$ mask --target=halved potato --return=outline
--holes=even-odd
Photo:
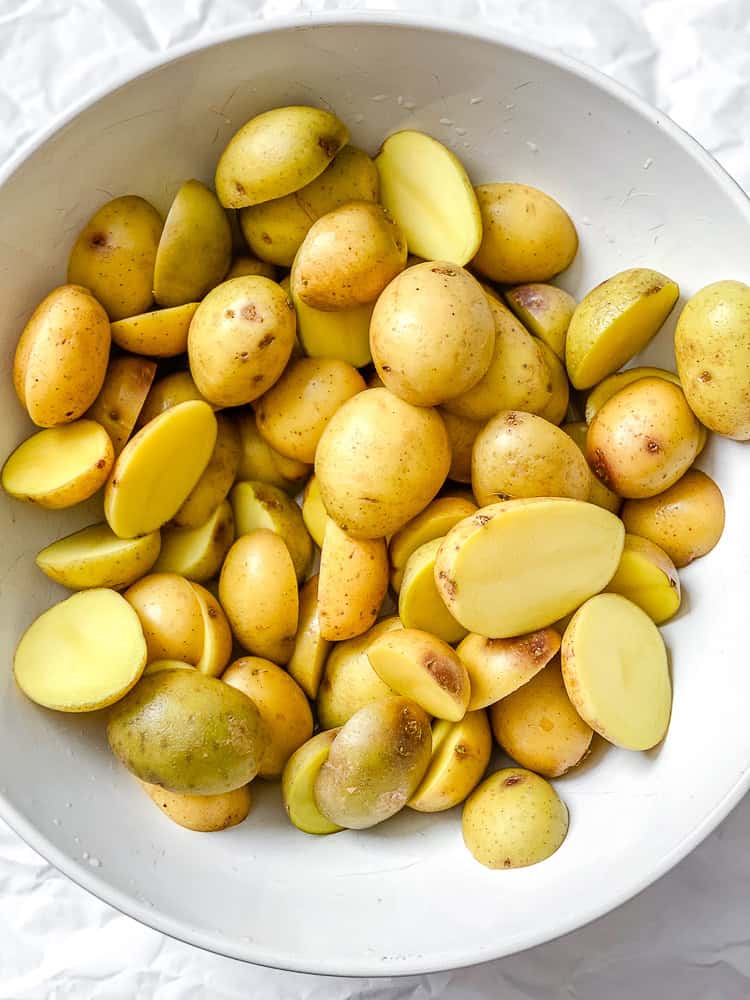
[[[316,545],[322,547],[328,515],[324,507],[316,477],[312,476],[305,487],[302,505],[302,516],[306,527]]]
[[[413,552],[407,561],[399,594],[398,611],[405,628],[410,629],[420,629],[430,633],[450,644],[458,643],[466,634],[466,629],[455,620],[448,610],[436,585],[434,569],[437,553],[442,543],[443,538],[437,538],[425,543]]]
[[[283,539],[289,551],[299,581],[303,580],[309,568],[312,557],[312,544],[299,507],[287,494],[277,487],[267,483],[251,481],[243,481],[235,484],[230,494],[230,500],[234,514],[236,533],[238,537],[260,529],[265,529],[273,532]]]
[[[44,707],[69,712],[91,711],[108,706],[124,696],[139,680],[147,661],[146,642],[136,613],[124,598],[113,589],[97,588],[78,593],[42,613],[23,634],[15,652],[13,668],[16,682],[27,697]]]
[[[606,588],[607,592],[620,594],[639,606],[658,625],[668,620],[680,609],[681,591],[679,577],[674,564],[667,554],[649,539],[626,533],[623,552],[616,572]]]
[[[140,314],[117,321],[111,324],[112,341],[124,350],[149,357],[162,358],[174,357],[187,351],[188,330],[193,316],[200,302],[190,302],[181,305]]]
[[[391,585],[396,592],[400,591],[406,565],[411,555],[422,545],[436,538],[442,538],[458,522],[476,512],[476,504],[467,498],[441,497],[432,501],[428,506],[394,534],[389,544],[389,555],[391,566]]]
[[[566,291],[553,285],[541,283],[531,283],[508,289],[504,294],[505,300],[516,315],[527,328],[550,348],[558,358],[564,359],[567,330],[576,305],[576,300]]]
[[[158,808],[170,819],[179,825],[196,832],[215,832],[229,828],[242,822],[248,815],[251,804],[251,795],[249,785],[245,785],[231,791],[213,795],[194,795],[169,791],[161,786],[140,781],[141,786]]]
[[[318,590],[318,610],[320,633],[323,638],[336,641],[350,639],[365,632],[374,624],[388,587],[388,557],[384,539],[365,539],[353,538],[341,529],[333,520],[328,519],[321,554]]]
[[[235,480],[241,457],[241,448],[239,432],[233,420],[226,414],[218,413],[216,417],[217,429],[216,440],[210,459],[198,481],[174,516],[174,522],[177,526],[185,528],[198,528],[205,524],[226,498]]]
[[[586,397],[585,418],[587,424],[591,423],[596,414],[609,399],[626,386],[642,378],[652,377],[661,378],[680,386],[680,379],[675,373],[661,368],[646,366],[637,366],[610,375],[597,384]]]
[[[110,361],[101,391],[86,414],[87,418],[97,422],[106,430],[112,442],[115,456],[120,453],[132,433],[149,392],[156,372],[156,363],[146,359],[125,354]]]
[[[203,643],[201,655],[195,666],[199,672],[214,677],[219,676],[227,665],[232,655],[233,642],[232,633],[224,610],[212,593],[197,583],[190,584],[198,606],[203,624]]]
[[[73,590],[96,588],[120,589],[128,586],[150,571],[159,556],[161,541],[158,531],[133,539],[124,540],[117,537],[106,523],[92,525],[56,541],[43,549],[36,556],[36,564],[49,579]]]
[[[333,312],[313,308],[295,294],[294,288],[290,288],[290,293],[297,317],[297,332],[305,354],[310,357],[333,358],[346,362],[357,368],[367,365],[372,360],[369,339],[369,328],[375,302],[370,302],[355,308]]]
[[[288,673],[294,678],[310,699],[314,700],[317,696],[321,681],[327,655],[331,647],[331,642],[321,636],[318,609],[318,574],[310,578],[301,589],[299,601],[299,621],[293,653],[287,665]]]
[[[195,670],[196,668],[193,664],[185,663],[184,661],[169,659],[163,659],[159,660],[154,660],[147,664],[142,676],[147,676],[165,670],[185,669],[186,670]]]
[[[327,760],[330,748],[340,729],[338,728],[321,732],[311,738],[294,752],[287,762],[282,777],[282,796],[287,815],[294,826],[306,833],[322,835],[338,832],[343,828],[327,819],[317,807],[314,795],[314,788],[320,769]]]
[[[439,719],[434,722],[432,728],[432,757],[425,776],[407,805],[416,811],[432,813],[449,809],[463,801],[473,790],[482,778],[490,759],[492,748],[492,735],[486,714],[483,710],[468,712],[461,721],[455,722]]]
[[[136,428],[140,429],[164,411],[186,401],[203,399],[189,372],[185,371],[177,371],[158,379],[151,388],[136,423]]]
[[[274,485],[292,494],[297,494],[312,471],[310,466],[284,456],[275,451],[259,434],[252,409],[249,407],[235,411],[236,421],[240,433],[241,455],[237,476],[239,481],[251,481],[256,480]]]
[[[473,633],[467,636],[458,646],[456,651],[466,668],[470,678],[471,696],[468,711],[486,707],[504,698],[528,682],[541,671],[560,649],[561,637],[553,628],[545,628],[527,635],[506,639],[489,639]]]
[[[169,525],[163,527],[161,537],[161,552],[153,568],[155,572],[174,573],[196,582],[202,583],[217,575],[225,557],[235,537],[234,520],[230,504],[224,500],[204,524],[196,528],[185,528]]]

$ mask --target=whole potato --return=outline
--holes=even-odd
[[[542,341],[562,360],[565,356],[565,344],[568,327],[576,306],[576,300],[566,291],[553,285],[541,283],[530,283],[507,290],[504,294],[505,300],[516,315],[527,328]]]
[[[450,448],[446,431],[439,414],[434,409],[413,407],[381,387],[359,393],[344,404],[329,422],[319,441],[315,463],[316,476],[326,510],[342,529],[357,537],[379,538],[392,534],[425,507],[438,491],[450,468]]]
[[[590,424],[598,411],[609,399],[627,385],[646,377],[652,377],[663,378],[679,386],[681,385],[679,378],[676,374],[665,369],[647,366],[635,366],[610,375],[596,385],[586,396],[585,411],[585,422]]]
[[[167,659],[178,660],[196,666],[201,658],[204,642],[204,626],[200,608],[191,584],[182,577],[172,573],[153,573],[142,578],[126,590],[123,595],[138,615],[147,645],[148,661]]]
[[[454,264],[430,261],[407,269],[391,281],[377,300],[370,326],[370,342],[373,360],[382,381],[391,392],[413,405],[434,406],[469,390],[485,375],[492,359],[495,340],[495,329],[492,312],[481,286],[469,272]]]
[[[597,413],[589,428],[587,436],[587,458],[595,474],[604,484],[622,497],[631,498],[650,497],[662,492],[678,480],[688,470],[698,453],[701,441],[700,426],[689,407],[681,387],[660,378],[645,378],[626,386],[613,396]]]
[[[87,412],[87,417],[101,425],[109,435],[116,456],[120,453],[131,436],[151,388],[157,367],[155,361],[131,355],[122,355],[111,360],[100,392]]]
[[[231,791],[215,795],[194,795],[172,792],[158,786],[143,782],[139,782],[144,790],[159,809],[170,819],[179,825],[196,832],[215,832],[232,827],[242,822],[248,815],[251,803],[251,795],[249,786],[245,785]]]
[[[202,301],[191,322],[188,339],[188,351],[191,373],[198,389],[207,400],[217,406],[235,406],[247,403],[261,396],[281,375],[290,357],[295,339],[295,320],[293,306],[279,285],[262,276],[246,276],[227,281],[213,289]]]
[[[203,400],[203,396],[199,392],[189,372],[183,371],[178,371],[164,376],[153,383],[139,414],[136,424],[136,429],[140,429],[160,414],[169,409],[183,402],[194,400]]]
[[[747,391],[748,374],[750,370],[750,286],[740,281],[720,281],[704,287],[690,299],[680,315],[675,332],[675,354],[679,376],[690,407],[702,423],[712,430],[738,440],[750,440],[750,396]]]
[[[484,425],[483,421],[478,421],[452,413],[443,407],[439,412],[447,431],[451,453],[451,464],[447,477],[453,481],[467,484],[471,482],[471,470],[472,452],[475,440]]]
[[[260,481],[277,487],[295,496],[304,485],[312,470],[311,466],[281,455],[266,442],[258,432],[254,412],[250,406],[236,411],[236,422],[240,433],[241,455],[237,475],[239,481]]]
[[[540,416],[513,410],[498,413],[478,435],[473,449],[472,486],[480,507],[502,500],[524,497],[568,497],[580,500],[588,500],[591,474],[585,459],[568,435]]]
[[[321,637],[334,641],[351,639],[366,632],[374,623],[388,588],[388,557],[385,539],[362,539],[350,537],[330,517],[327,522],[321,551],[318,594],[318,610]]]
[[[275,450],[293,459],[307,463],[313,463],[318,441],[331,418],[344,402],[365,389],[364,379],[354,367],[338,359],[302,358],[291,363],[276,384],[258,400],[255,408],[258,431]]]
[[[380,205],[365,201],[352,201],[328,213],[313,224],[298,251],[292,271],[291,284],[293,295],[315,309],[330,310],[352,309],[374,301],[392,279],[404,269],[407,255],[406,242],[399,228]]]
[[[482,241],[473,262],[474,267],[489,279],[504,284],[544,282],[567,268],[575,256],[578,248],[578,237],[572,221],[560,205],[551,197],[538,189],[517,183],[494,183],[476,187],[483,228]]]
[[[15,351],[13,370],[13,383],[18,398],[35,424],[46,428],[69,422],[83,415],[94,402],[102,387],[106,374],[110,348],[110,329],[106,311],[85,287],[65,285],[51,291],[35,310],[22,332]]]
[[[621,515],[627,531],[648,539],[660,547],[669,557],[677,568],[686,566],[694,559],[706,554],[714,548],[723,533],[725,518],[724,500],[718,485],[702,471],[692,468],[670,487],[654,498],[629,500],[624,504]]]
[[[230,496],[238,537],[260,529],[270,530],[282,538],[290,554],[298,580],[302,581],[306,575],[313,557],[313,546],[298,505],[281,489],[268,483],[256,481],[240,481],[233,486]]]
[[[163,227],[162,218],[153,206],[141,197],[128,195],[111,200],[97,210],[79,234],[70,253],[67,278],[68,282],[88,288],[106,310],[112,321],[146,312],[153,304],[154,270],[157,250]]]

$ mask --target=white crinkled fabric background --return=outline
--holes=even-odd
[[[610,915],[562,939],[505,960],[457,972],[387,980],[332,979],[266,970],[204,953],[137,924],[81,890],[41,859],[0,822],[0,1000],[141,1000],[233,1000],[240,997],[261,1000],[416,1000],[501,998],[511,1000],[746,1000],[750,992],[750,797],[699,849],[653,887]],[[426,11],[499,26],[540,41],[596,66],[633,88],[698,138],[750,192],[750,0],[409,0],[265,0],[0,0],[0,160],[84,95],[172,47],[214,30],[278,16],[338,9]],[[706,681],[710,684],[711,664],[706,662]]]

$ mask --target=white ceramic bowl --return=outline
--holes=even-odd
[[[750,677],[744,633],[750,576],[750,538],[745,511],[750,489],[750,458],[740,444],[715,439],[700,461],[721,483],[727,502],[727,530],[717,551],[682,573],[686,593],[680,615],[664,629],[674,673],[674,716],[665,745],[648,754],[602,749],[578,771],[555,783],[570,809],[571,828],[563,847],[547,862],[525,870],[490,872],[473,861],[461,842],[459,809],[435,818],[408,811],[374,830],[318,839],[300,834],[285,821],[277,787],[256,787],[252,817],[238,828],[212,837],[193,834],[168,823],[107,751],[101,713],[75,717],[40,710],[20,696],[11,679],[10,661],[19,632],[61,593],[34,568],[33,554],[50,540],[93,519],[92,510],[51,514],[1,498],[0,596],[3,670],[0,679],[0,813],[27,841],[70,877],[111,904],[164,932],[226,955],[289,969],[356,975],[415,973],[484,961],[539,943],[596,918],[649,884],[693,848],[735,804],[748,786]],[[193,175],[210,181],[218,154],[233,131],[255,112],[284,103],[330,103],[351,126],[353,142],[375,151],[385,133],[404,127],[425,129],[455,147],[476,182],[511,178],[537,185],[557,197],[577,221],[582,251],[562,283],[579,294],[612,272],[637,264],[663,269],[680,282],[684,295],[717,278],[750,278],[749,204],[740,191],[703,150],[669,121],[607,78],[520,40],[427,21],[368,17],[353,19],[313,18],[194,49],[89,104],[7,166],[0,194],[0,340],[3,366],[0,456],[10,451],[30,430],[11,389],[11,356],[23,321],[37,301],[63,277],[73,234],[104,199],[127,192],[143,194],[164,210],[180,181]],[[644,357],[659,364],[672,362],[670,323]]]

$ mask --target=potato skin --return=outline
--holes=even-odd
[[[50,292],[34,311],[22,332],[14,355],[13,382],[17,396],[32,420],[39,427],[48,428],[72,421],[83,415],[94,402],[104,383],[111,344],[109,321],[104,308],[86,288],[75,285],[63,285]]]
[[[466,667],[469,675],[471,692],[469,711],[487,707],[503,699],[527,683],[542,670],[560,649],[561,637],[553,628],[545,628],[528,634],[508,639],[490,639],[472,632],[458,645],[456,652]]]
[[[203,649],[204,627],[199,605],[189,582],[173,573],[154,573],[143,577],[125,591],[123,595],[137,613],[146,639],[149,661],[166,659],[184,661],[194,666],[199,662]]]
[[[321,638],[333,641],[348,640],[366,632],[374,623],[388,588],[389,565],[385,539],[357,539],[348,535],[330,518],[326,526],[321,555],[318,591],[318,614]]]
[[[153,383],[146,398],[135,425],[138,430],[165,411],[183,402],[205,400],[197,388],[189,372],[185,371],[178,371],[164,376]]]
[[[122,355],[111,360],[100,393],[85,415],[101,425],[107,432],[112,442],[115,456],[119,454],[131,436],[152,384],[157,367],[154,361],[130,355]]]
[[[251,795],[249,785],[244,785],[231,791],[214,795],[194,795],[172,792],[158,786],[141,781],[141,786],[157,807],[173,822],[195,832],[216,832],[239,824],[248,816],[251,804]]]
[[[540,339],[563,361],[565,356],[565,343],[568,327],[576,305],[576,300],[566,291],[556,286],[542,283],[530,283],[507,290],[504,294],[505,300],[516,315],[532,334]]]
[[[196,528],[206,523],[218,507],[225,499],[235,479],[240,459],[240,437],[236,426],[228,415],[219,413],[216,417],[217,425],[217,436],[213,452],[204,472],[174,517],[175,524],[181,527]]]
[[[484,426],[483,422],[474,420],[454,414],[446,409],[440,409],[439,413],[444,423],[448,436],[451,452],[451,463],[448,474],[448,478],[456,482],[471,484],[471,471],[472,451],[476,438]]]

